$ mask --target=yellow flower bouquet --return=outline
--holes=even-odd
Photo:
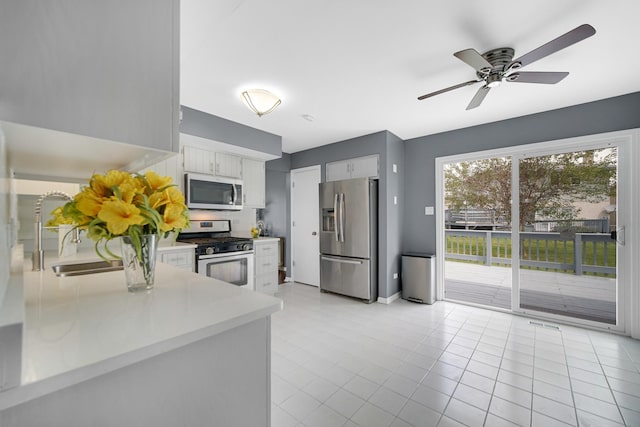
[[[96,252],[102,259],[108,259],[105,254],[112,258],[120,258],[108,248],[107,243],[117,237],[122,237],[133,247],[138,258],[142,260],[145,255],[145,244],[142,236],[151,235],[166,237],[172,232],[177,233],[189,225],[189,217],[183,193],[172,183],[171,177],[163,177],[152,171],[148,171],[144,175],[112,170],[103,175],[97,174],[92,176],[87,186],[63,207],[62,217],[72,219],[77,228],[86,231],[88,237],[95,241]],[[155,248],[153,254],[155,259]]]
[[[46,223],[46,227],[53,227],[66,224],[73,225],[74,223],[73,219],[64,217],[63,206],[59,206],[49,213],[53,217]],[[56,230],[50,228],[49,231],[55,233]]]

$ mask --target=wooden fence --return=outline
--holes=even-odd
[[[577,275],[588,274],[602,275],[612,277],[616,277],[616,243],[609,234],[591,233],[577,233],[573,236],[554,232],[520,232],[520,266],[525,268],[572,273]],[[446,230],[446,259],[467,261],[489,265],[511,265],[511,251],[511,231],[473,230]]]

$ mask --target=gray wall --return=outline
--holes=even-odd
[[[404,251],[418,251],[435,253],[436,245],[435,232],[435,216],[424,216],[424,206],[435,206],[435,158],[444,156],[560,139],[640,127],[640,92],[565,108],[472,127],[413,139],[405,141],[405,191],[408,196],[404,206],[403,247]]]
[[[291,154],[283,153],[282,158],[266,162],[265,170],[266,172],[266,201],[265,208],[262,212],[265,223],[271,231],[271,235],[277,237],[285,237],[285,259],[284,263],[287,268],[287,276],[290,276],[291,257],[290,250],[290,177]]]
[[[387,253],[386,282],[388,287],[386,297],[388,297],[400,291],[400,278],[393,278],[393,274],[400,272],[402,245],[403,215],[403,209],[405,202],[404,179],[405,170],[404,153],[404,142],[394,134],[387,132],[387,158],[386,165],[381,165],[381,168],[386,168],[386,193],[388,199],[386,203],[386,216],[385,221],[380,223],[386,225],[386,241],[385,245]],[[397,168],[397,172],[393,173],[393,165],[395,164]],[[393,196],[397,196],[397,204],[394,204]],[[381,234],[385,227],[380,227]]]
[[[214,115],[190,108],[186,106],[181,107],[183,115],[180,125],[180,132],[204,138],[274,155],[280,157],[282,154],[282,137],[225,119]]]
[[[380,163],[378,206],[379,226],[378,258],[379,262],[378,279],[379,297],[386,298],[391,296],[399,290],[399,281],[392,278],[393,274],[398,272],[398,260],[400,256],[400,242],[402,218],[399,208],[402,204],[393,207],[393,195],[397,195],[402,201],[403,180],[397,175],[390,179],[391,163],[401,164],[403,160],[403,143],[399,138],[387,131],[383,131],[355,138],[296,153],[291,155],[291,170],[320,164],[322,172],[322,181],[325,182],[325,163],[374,154],[378,154]]]

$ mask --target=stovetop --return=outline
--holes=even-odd
[[[191,221],[191,228],[187,231],[179,234],[177,241],[197,245],[196,251],[196,255],[211,255],[221,253],[227,253],[243,251],[249,251],[253,249],[253,241],[251,238],[231,236],[230,220],[213,220],[211,221]]]
[[[179,237],[178,241],[186,243],[194,244],[199,245],[215,245],[220,243],[239,242],[246,242],[251,241],[251,239],[239,237],[225,236],[205,236],[201,237]]]

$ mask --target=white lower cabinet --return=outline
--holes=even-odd
[[[278,239],[259,239],[254,241],[255,263],[255,290],[273,295],[278,289],[278,276],[279,254],[279,243]]]
[[[178,267],[188,271],[195,272],[195,252],[193,247],[189,247],[185,248],[181,247],[160,247],[158,250],[158,256],[157,260],[160,262]]]

